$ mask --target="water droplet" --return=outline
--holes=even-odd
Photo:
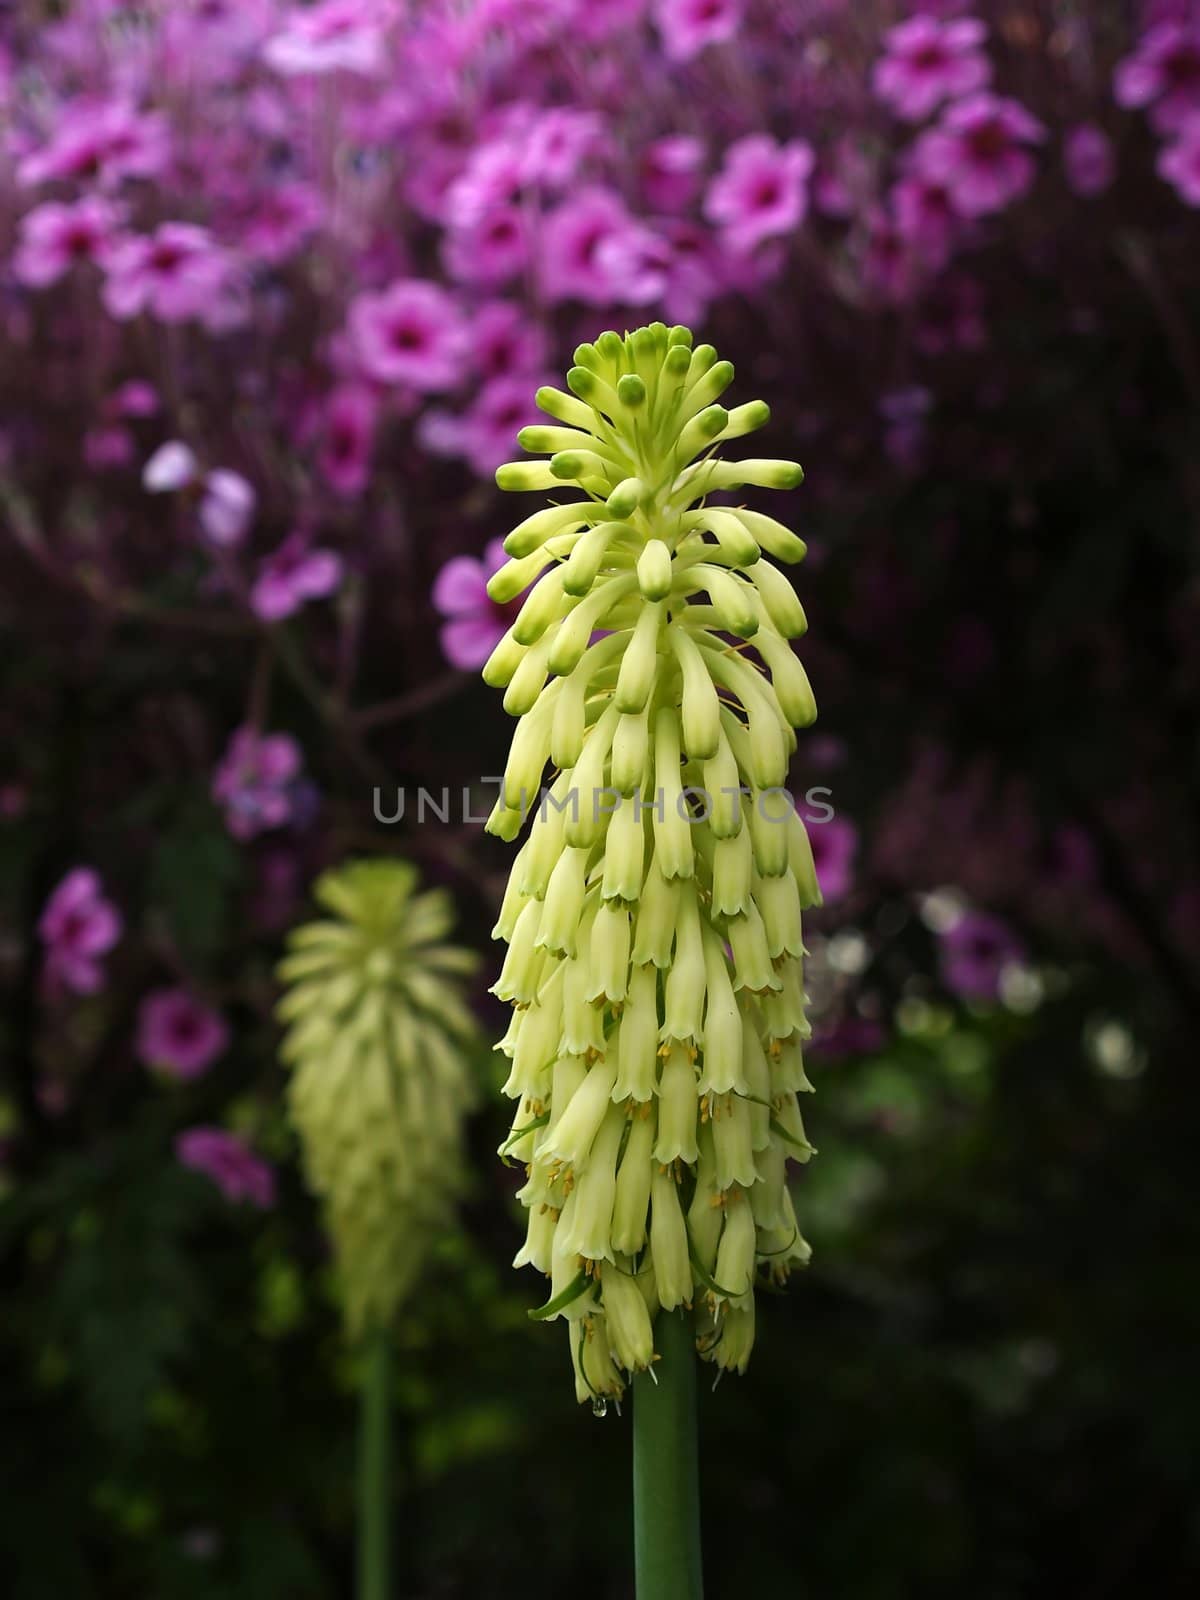
[[[602,1397],[594,1397],[592,1403],[592,1407],[593,1415],[598,1418],[602,1418],[606,1416],[608,1407],[607,1400]]]

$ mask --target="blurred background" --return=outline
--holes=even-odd
[[[711,1594],[1008,1597],[1193,1593],[1200,1574],[1196,1135],[1200,949],[1197,710],[1200,687],[1200,12],[1185,0],[876,3],[872,0],[32,0],[0,7],[0,1237],[5,1447],[0,1462],[0,1565],[12,1600],[303,1600],[347,1594],[353,1554],[354,1373],[323,1230],[286,1117],[273,970],[319,871],[356,856],[404,856],[455,897],[458,939],[482,955],[472,999],[484,1041],[504,1030],[489,936],[512,854],[478,825],[513,726],[477,671],[508,620],[483,590],[516,510],[491,477],[579,340],[657,318],[688,323],[737,365],[733,399],[771,402],[761,453],[800,457],[808,480],[778,511],[810,544],[795,579],[812,625],[801,647],[822,714],[795,756],[793,790],[827,789],[834,819],[811,830],[827,905],[810,920],[814,1161],[792,1177],[813,1266],[762,1308],[750,1373],[701,1396],[706,1556]],[[542,1281],[508,1265],[522,1237],[514,1174],[495,1158],[511,1112],[485,1043],[460,1223],[442,1235],[399,1324],[396,1505],[400,1593],[436,1599],[572,1586],[629,1596],[628,1420],[576,1407],[562,1332],[527,1321]],[[448,823],[412,815],[419,785],[456,796]]]

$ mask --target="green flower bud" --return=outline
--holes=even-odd
[[[797,485],[797,465],[764,458],[726,462],[720,448],[768,423],[763,403],[721,404],[734,369],[683,329],[656,323],[622,337],[611,332],[579,347],[565,390],[540,389],[536,402],[555,424],[522,429],[520,444],[551,459],[499,469],[502,487],[555,489],[569,500],[527,516],[505,544],[514,559],[493,581],[492,592],[507,600],[534,584],[484,672],[519,720],[490,830],[514,838],[535,801],[548,759],[560,769],[517,858],[495,931],[510,944],[495,991],[518,1009],[500,1049],[512,1060],[505,1090],[518,1104],[505,1157],[526,1162],[527,1235],[516,1260],[550,1276],[545,1314],[568,1322],[577,1396],[599,1406],[652,1361],[656,1310],[692,1306],[701,1356],[742,1371],[753,1344],[755,1274],[779,1280],[808,1259],[786,1186],[787,1161],[811,1155],[795,1096],[805,1091],[802,910],[820,901],[805,829],[783,789],[797,727],[816,715],[806,672],[787,641],[805,632],[805,616],[790,584],[768,559],[799,560],[804,541],[762,511],[701,503],[713,490]]]
[[[321,876],[313,893],[331,917],[293,930],[279,974],[285,988],[278,1010],[286,1029],[280,1053],[291,1069],[287,1108],[302,1144],[307,1181],[321,1198],[334,1245],[348,1329],[355,1336],[391,1321],[421,1269],[429,1246],[450,1223],[462,1175],[461,1122],[473,1098],[466,1056],[474,1028],[451,974],[471,971],[471,955],[441,942],[450,929],[451,910],[443,891],[416,894],[417,872],[402,861],[358,861]],[[523,935],[514,962],[527,961]]]

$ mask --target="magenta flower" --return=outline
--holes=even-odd
[[[523,181],[550,190],[563,190],[573,182],[582,163],[601,144],[601,122],[594,113],[567,107],[553,107],[539,113],[520,141]]]
[[[21,162],[17,180],[26,187],[56,180],[95,181],[110,187],[125,178],[153,178],[165,168],[171,152],[166,122],[159,113],[141,113],[124,101],[99,103],[84,102],[68,106],[48,144]]]
[[[540,370],[546,358],[548,341],[543,326],[529,318],[519,306],[509,301],[498,300],[485,303],[473,317],[470,328],[470,348],[475,368],[484,378],[509,377]]]
[[[1103,130],[1093,124],[1081,124],[1069,130],[1064,138],[1063,151],[1064,168],[1068,184],[1077,195],[1088,197],[1099,194],[1111,186],[1115,173],[1115,159],[1112,142]]]
[[[360,295],[350,307],[348,326],[351,345],[365,375],[382,383],[408,386],[422,393],[453,388],[463,374],[464,334],[459,310],[453,298],[437,284],[423,280],[399,280],[381,293]]]
[[[736,34],[742,20],[742,0],[657,0],[654,14],[667,56],[672,60],[683,61],[691,59],[711,44],[729,40]]]
[[[684,210],[696,196],[700,183],[700,174],[704,159],[704,148],[700,141],[688,135],[666,135],[652,142],[641,153],[639,161],[639,183],[647,204],[655,211],[674,213]]]
[[[510,280],[523,269],[528,258],[528,230],[524,215],[516,205],[504,204],[492,207],[466,226],[450,228],[443,241],[443,256],[448,273],[455,281],[495,289]]]
[[[251,484],[239,474],[229,469],[217,468],[206,475],[198,512],[201,530],[210,543],[227,549],[240,543],[251,525],[257,505],[257,496]]]
[[[1189,206],[1200,207],[1200,113],[1182,124],[1175,140],[1164,147],[1158,156],[1157,167],[1160,176],[1173,185],[1182,200]]]
[[[960,98],[984,88],[990,80],[991,68],[982,50],[987,31],[983,23],[971,17],[942,21],[921,13],[887,31],[885,55],[876,63],[872,82],[876,93],[902,120],[922,121],[946,101]]]
[[[247,840],[285,824],[293,819],[302,764],[301,748],[289,734],[258,735],[252,728],[244,727],[235,732],[214,775],[211,792],[214,800],[222,807],[229,832],[238,840]]]
[[[184,987],[158,989],[146,996],[139,1007],[135,1048],[142,1064],[180,1080],[190,1080],[202,1076],[227,1047],[229,1038],[228,1027],[220,1013],[206,1006]]]
[[[811,821],[808,828],[817,878],[825,903],[844,898],[852,886],[854,861],[858,846],[858,833],[853,823],[846,819],[835,816],[826,821]]]
[[[107,277],[103,293],[104,302],[111,315],[123,321],[145,312],[169,324],[196,319],[206,321],[221,317],[226,309],[227,259],[206,229],[186,223],[169,222],[161,224],[152,235],[126,237],[113,246],[105,263]]]
[[[998,918],[982,912],[966,912],[940,935],[940,961],[942,976],[948,988],[964,999],[983,1001],[994,1000],[998,995],[1004,969],[1024,959],[1024,949],[1010,929]]]
[[[749,135],[728,147],[721,171],[712,181],[703,205],[707,219],[721,227],[727,244],[734,253],[746,254],[767,240],[791,233],[804,221],[808,203],[808,181],[816,161],[811,147],[801,140],[782,145],[766,135]]]
[[[465,457],[474,471],[484,479],[491,480],[497,467],[513,456],[516,446],[516,435],[520,428],[541,419],[532,398],[539,381],[527,375],[497,377],[484,384],[475,402],[461,415],[439,412],[426,413],[419,433],[422,444],[434,454]]]
[[[470,671],[481,667],[511,623],[520,605],[520,600],[499,606],[486,594],[489,577],[507,560],[501,540],[493,540],[486,547],[483,560],[468,556],[454,557],[442,567],[435,581],[432,593],[433,606],[448,620],[441,629],[440,637],[443,653],[453,666]]]
[[[372,391],[363,385],[346,383],[333,390],[326,404],[321,425],[321,440],[318,457],[319,467],[332,490],[350,499],[362,493],[369,479],[374,433],[379,406]]]
[[[1046,133],[1041,123],[1018,102],[983,92],[948,108],[936,128],[923,135],[915,150],[917,170],[926,177],[944,185],[955,208],[965,217],[976,217],[1001,210],[1029,188],[1035,175],[1035,164],[1026,146],[1042,142]]]
[[[553,301],[578,300],[590,305],[605,306],[618,298],[610,275],[603,263],[601,248],[604,241],[631,224],[621,198],[608,189],[593,186],[582,189],[545,217],[541,235],[539,258],[543,291]]]
[[[174,1145],[176,1157],[181,1164],[210,1178],[227,1200],[234,1203],[247,1202],[261,1210],[269,1209],[275,1202],[275,1175],[270,1165],[254,1154],[241,1138],[223,1129],[209,1126],[198,1126],[183,1131],[176,1137]]]
[[[239,245],[248,257],[277,266],[293,256],[323,221],[324,207],[320,196],[311,186],[299,182],[277,182],[256,194],[239,229]]]
[[[596,262],[611,284],[611,298],[616,303],[624,305],[647,305],[661,299],[666,290],[673,252],[668,241],[659,234],[637,222],[630,220],[606,236],[597,247]]]
[[[381,74],[387,66],[386,29],[393,13],[392,5],[373,0],[325,0],[308,7],[292,7],[284,27],[269,39],[263,49],[263,57],[274,70],[285,76],[325,75],[339,70],[369,76]]]
[[[1200,27],[1179,21],[1165,21],[1152,28],[1142,37],[1134,54],[1118,65],[1114,79],[1114,93],[1118,104],[1126,108],[1151,108],[1151,119],[1159,132],[1177,132],[1191,115],[1200,110]]]
[[[106,899],[97,873],[90,868],[78,867],[67,874],[50,895],[39,919],[38,930],[46,949],[45,977],[52,987],[63,987],[81,994],[94,993],[102,987],[103,977],[100,961],[119,941],[123,928],[121,916],[113,904]]]
[[[275,622],[295,613],[308,601],[327,597],[340,586],[343,570],[341,558],[329,550],[310,547],[304,534],[297,532],[292,534],[261,565],[251,591],[251,606],[263,621]]]
[[[920,259],[927,265],[935,268],[944,265],[950,254],[954,235],[961,221],[954,207],[950,191],[946,184],[918,171],[900,178],[892,193],[892,209],[897,229]]]
[[[104,266],[114,242],[120,217],[118,210],[103,198],[92,196],[67,204],[48,202],[35,208],[21,218],[19,242],[12,263],[14,276],[28,287],[41,288],[53,284],[82,262]]]

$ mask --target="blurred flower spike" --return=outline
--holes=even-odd
[[[501,488],[559,493],[507,536],[509,560],[488,585],[500,605],[534,585],[483,671],[519,722],[490,831],[514,840],[548,762],[558,771],[515,862],[495,933],[509,945],[495,993],[515,1009],[501,1049],[512,1061],[505,1092],[519,1103],[503,1155],[526,1165],[527,1240],[516,1259],[550,1278],[547,1303],[534,1315],[568,1322],[578,1398],[602,1406],[654,1360],[657,1309],[692,1308],[698,1353],[723,1369],[745,1370],[754,1339],[755,1281],[781,1281],[809,1258],[786,1182],[786,1162],[811,1156],[796,1096],[807,1089],[801,910],[820,902],[808,836],[784,788],[795,733],[817,715],[807,676],[789,641],[805,632],[806,618],[790,583],[762,554],[797,562],[806,546],[788,527],[757,510],[707,503],[714,492],[797,487],[803,474],[795,462],[763,458],[725,461],[717,450],[768,422],[766,404],[720,405],[734,368],[683,328],[655,324],[578,347],[566,390],[540,389],[536,402],[553,422],[521,430],[520,443],[550,459],[501,466]]]
[[[363,860],[326,873],[316,882],[315,897],[330,915],[293,930],[279,975],[286,988],[277,1013],[287,1028],[280,1054],[291,1071],[289,1113],[301,1140],[309,1183],[324,1204],[339,1266],[348,1329],[353,1337],[387,1325],[415,1280],[439,1231],[449,1224],[462,1177],[461,1126],[473,1096],[466,1052],[475,1034],[473,1018],[462,997],[460,981],[476,967],[475,954],[445,942],[453,923],[453,903],[442,889],[416,894],[417,872],[410,864],[391,860]]]

